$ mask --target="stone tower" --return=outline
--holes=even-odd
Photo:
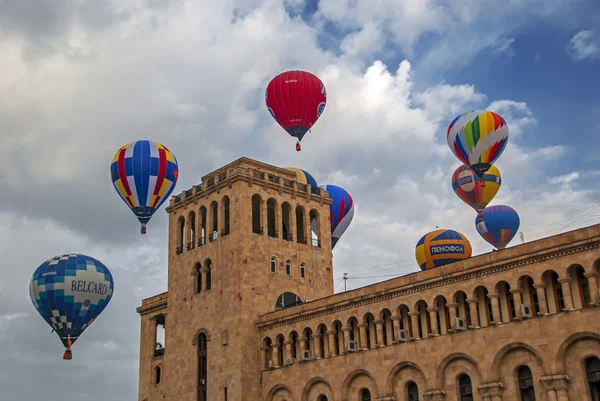
[[[226,401],[258,400],[261,396],[261,339],[256,324],[260,314],[333,294],[333,279],[329,206],[331,200],[325,191],[298,183],[294,172],[247,158],[241,158],[203,177],[202,183],[172,198],[168,207],[169,225],[168,292],[144,300],[137,310],[141,317],[139,400]],[[157,324],[165,327],[165,343],[163,349],[155,349]]]

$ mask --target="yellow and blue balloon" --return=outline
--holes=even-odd
[[[415,249],[415,256],[421,270],[425,270],[438,267],[461,260],[469,258],[472,253],[472,248],[470,242],[462,233],[448,229],[438,229],[424,235],[418,242]]]
[[[459,198],[478,212],[484,209],[495,196],[501,187],[502,181],[500,172],[496,166],[491,166],[487,172],[480,178],[468,166],[462,165],[455,170],[452,176],[452,187],[455,193]]]

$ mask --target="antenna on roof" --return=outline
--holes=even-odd
[[[518,233],[520,234],[519,235],[522,243],[524,243],[524,235],[522,231]]]

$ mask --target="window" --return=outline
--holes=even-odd
[[[371,401],[371,395],[369,390],[368,389],[364,389],[361,391],[360,400],[361,401]]]
[[[200,401],[207,401],[207,396],[206,392],[207,386],[207,339],[206,334],[200,333],[198,337],[198,385],[199,397]]]
[[[207,270],[206,273],[206,290],[210,290],[211,288],[211,273],[212,267],[211,269],[212,263],[210,259],[209,259],[205,262],[205,266]]]
[[[600,360],[596,357],[592,357],[586,361],[586,372],[587,378],[591,399],[593,401],[600,401]]]
[[[300,268],[300,272],[301,278],[306,278],[306,267],[305,263],[301,263]]]
[[[321,395],[318,399],[318,401],[328,401],[328,399],[325,395]]]
[[[274,273],[276,273],[277,263],[277,259],[274,257],[272,257],[270,263],[271,272]]]
[[[197,263],[194,268],[196,276],[195,285],[195,293],[200,293],[202,289],[202,278],[201,267],[200,263]]]
[[[275,308],[277,309],[281,309],[298,305],[302,304],[302,302],[300,298],[295,294],[290,292],[286,292],[282,294],[277,298]]]
[[[292,274],[291,272],[292,264],[290,260],[287,260],[286,263],[286,273],[287,275],[291,275]]]
[[[228,401],[227,391],[227,387],[225,387],[224,390],[224,401]]]
[[[261,218],[261,199],[260,195],[256,194],[252,196],[252,232],[258,234],[262,234],[263,230],[262,231]]]
[[[407,385],[408,401],[419,401],[418,387],[417,387],[416,383],[415,383],[411,381]]]
[[[161,379],[161,369],[158,365],[155,369],[155,384],[159,384]]]
[[[518,372],[518,376],[520,397],[520,401],[535,401],[535,393],[533,383],[533,379],[531,371],[527,366],[522,366]]]
[[[471,382],[469,375],[464,374],[459,377],[459,400],[462,401],[473,401],[473,398]]]

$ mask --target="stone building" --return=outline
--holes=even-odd
[[[598,279],[600,264],[600,224],[470,258],[466,260],[334,295],[331,244],[328,211],[331,200],[323,190],[297,183],[293,172],[244,157],[206,175],[200,184],[172,198],[169,207],[168,291],[144,300],[137,310],[141,317],[139,400],[200,401],[414,401],[418,400],[487,401],[600,401],[600,327]],[[157,325],[165,326],[164,348],[155,348]]]

